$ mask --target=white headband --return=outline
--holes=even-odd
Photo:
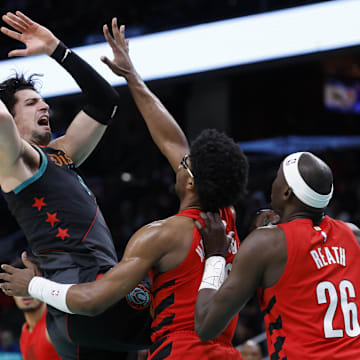
[[[294,193],[298,199],[307,205],[311,207],[318,208],[325,208],[329,202],[332,197],[333,191],[333,184],[329,194],[325,195],[320,194],[315,191],[308,186],[303,179],[299,171],[298,164],[299,160],[301,156],[304,152],[299,152],[288,155],[284,160],[283,163],[283,172],[287,183]]]

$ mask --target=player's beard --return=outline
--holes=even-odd
[[[38,132],[34,132],[32,138],[32,143],[34,143],[37,145],[43,146],[47,146],[50,142],[51,138],[51,132],[44,132],[40,133]]]
[[[38,302],[36,305],[22,309],[20,309],[24,312],[29,313],[37,311],[42,305],[43,304],[42,302]]]

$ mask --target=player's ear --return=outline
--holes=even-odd
[[[187,188],[193,190],[194,188],[194,179],[190,177],[187,179],[187,185],[186,183]]]
[[[292,189],[289,187],[288,186],[285,190],[284,195],[284,199],[287,200],[291,197],[292,193]]]

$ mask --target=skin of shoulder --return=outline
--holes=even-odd
[[[127,245],[123,257],[119,263],[98,280],[90,283],[80,284],[75,285],[70,288],[67,294],[66,302],[70,310],[79,314],[94,316],[104,311],[109,307],[127,295],[130,291],[134,289],[140,281],[144,279],[148,271],[152,268],[156,268],[160,271],[164,271],[165,267],[169,265],[169,261],[177,255],[181,247],[180,240],[180,234],[184,232],[184,222],[194,225],[192,220],[178,216],[173,216],[164,220],[156,221],[142,227],[132,236]]]
[[[360,231],[359,227],[352,223],[346,223],[350,228],[354,234],[359,244],[360,244]]]
[[[272,286],[280,277],[287,258],[285,237],[281,228],[275,225],[259,228],[250,233],[242,243],[234,260],[230,274],[218,291],[210,289],[204,289],[200,291],[197,299],[195,321],[195,329],[201,340],[207,341],[216,337],[223,331],[231,320],[243,307],[255,292],[258,286],[263,287]],[[278,262],[280,262],[280,272],[279,269]]]

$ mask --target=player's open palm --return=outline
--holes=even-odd
[[[10,51],[8,55],[9,57],[18,56],[29,56],[41,54],[46,54],[51,55],[58,45],[59,41],[52,33],[52,32],[43,26],[35,22],[19,11],[17,10],[15,14],[10,12],[2,16],[2,20],[11,27],[14,29],[12,30],[6,27],[1,27],[1,32],[8,36],[25,44],[25,49],[17,49]]]
[[[108,42],[113,52],[114,59],[111,62],[106,56],[102,56],[101,59],[104,63],[108,65],[111,70],[117,75],[125,77],[129,74],[134,70],[131,60],[129,56],[129,40],[125,40],[125,25],[121,25],[119,29],[116,18],[112,18],[112,32],[113,36],[111,36],[110,32],[107,25],[103,25],[103,30],[106,41]]]

